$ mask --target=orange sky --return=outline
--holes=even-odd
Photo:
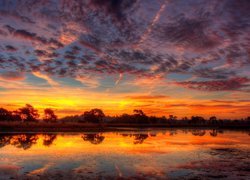
[[[228,96],[228,100],[217,100],[208,97],[213,96],[213,93],[207,92],[200,93],[206,98],[201,99],[197,99],[192,91],[184,90],[177,93],[169,91],[169,95],[159,94],[155,94],[147,91],[149,88],[152,92],[163,87],[161,83],[148,80],[143,83],[137,85],[141,92],[133,93],[115,93],[117,87],[110,88],[103,92],[97,92],[80,88],[75,88],[59,85],[37,89],[35,86],[27,84],[24,80],[12,81],[14,80],[5,80],[4,83],[7,83],[6,87],[10,89],[4,91],[0,91],[1,101],[0,106],[10,110],[14,110],[23,106],[27,103],[31,104],[42,113],[44,108],[51,108],[55,110],[56,114],[60,117],[68,115],[82,114],[85,111],[94,108],[102,108],[106,115],[118,115],[124,113],[132,113],[134,109],[142,109],[145,113],[149,115],[164,116],[175,115],[180,118],[185,116],[189,117],[193,115],[200,115],[207,118],[214,115],[223,118],[240,118],[249,116],[249,110],[250,106],[249,101],[235,100],[238,98],[247,97],[247,94],[241,93],[229,93],[223,96]],[[171,88],[176,88],[174,84]],[[129,84],[127,81],[125,85]],[[122,83],[121,86],[125,86]]]

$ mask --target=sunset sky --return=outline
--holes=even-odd
[[[148,115],[166,116],[173,114],[179,117],[198,115],[209,117],[215,115],[220,118],[244,118],[250,115],[250,0],[245,0],[106,0],[0,0],[0,106],[13,111],[27,103],[31,104],[41,112],[45,108],[52,108],[61,117],[67,115],[81,114],[86,110],[93,108],[102,108],[106,115],[118,115],[124,113],[132,113],[133,109],[142,109]]]

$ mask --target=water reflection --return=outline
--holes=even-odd
[[[206,131],[204,130],[192,130],[192,135],[197,136],[204,136],[206,133]]]
[[[43,144],[44,146],[48,146],[48,147],[53,144],[53,143],[55,140],[57,136],[56,134],[44,134],[43,137]]]
[[[13,145],[18,148],[21,148],[25,150],[31,148],[32,145],[36,144],[37,140],[38,140],[38,136],[37,135],[27,134],[20,134],[22,135],[17,135],[12,137],[11,140],[11,145]]]
[[[223,134],[223,131],[222,130],[218,130],[214,129],[210,131],[210,135],[213,137],[215,137],[219,134]]]
[[[0,134],[0,148],[2,148],[8,145],[11,145],[21,149],[26,150],[30,148],[37,143],[38,139],[42,139],[42,145],[45,146],[50,147],[57,138],[57,134],[47,134],[49,133],[41,134],[10,134],[6,133],[8,134]],[[223,134],[223,130],[211,129],[213,130],[195,129],[191,129],[189,130],[185,129],[180,131],[173,129],[175,130],[163,131],[156,132],[130,133],[117,133],[115,134],[120,135],[127,138],[132,138],[133,140],[133,144],[143,144],[149,137],[152,138],[156,137],[160,134],[169,134],[169,136],[177,136],[179,132],[180,133],[186,135],[190,134],[193,136],[200,136],[200,137],[204,136],[208,133],[209,136],[213,137],[217,137],[220,135],[218,134]],[[84,141],[89,142],[92,144],[97,145],[103,143],[105,139],[105,133],[86,133],[81,135],[81,137]],[[248,131],[243,133],[250,135]]]
[[[0,147],[3,147],[10,144],[18,148],[22,148],[22,149],[26,150],[32,147],[33,144],[37,144],[36,143],[38,139],[38,137],[37,135],[29,134],[10,135],[8,134],[0,134]]]
[[[105,138],[105,137],[100,134],[84,134],[82,137],[83,140],[86,141],[90,142],[91,144],[95,144],[96,145],[102,143]]]
[[[209,171],[209,175],[213,174],[217,177],[221,176],[221,171],[217,173],[217,170],[223,168],[223,177],[231,176],[232,172],[235,171],[235,180],[239,174],[246,175],[250,161],[249,155],[250,151],[250,140],[247,131],[224,131],[213,129],[209,130],[199,129],[187,129],[153,130],[135,131],[112,132],[72,133],[55,133],[33,134],[29,133],[9,134],[0,134],[0,179],[8,179],[12,178],[17,179],[120,179],[182,179],[182,177],[189,179],[207,179],[207,171]],[[193,177],[191,176],[197,174],[202,177]],[[230,167],[225,165],[230,163]],[[192,175],[189,177],[185,176]]]
[[[149,134],[120,134],[124,137],[134,138],[133,143],[134,144],[142,144],[144,141],[145,140],[150,136],[155,137],[156,135],[157,134],[153,134],[147,133]]]
[[[10,139],[11,141],[12,136],[4,134],[0,134],[0,148],[1,148],[9,144],[10,144]]]
[[[137,135],[133,135],[135,136],[134,143],[135,144],[141,144],[145,141],[144,140],[148,138],[148,135],[146,134],[135,134]]]

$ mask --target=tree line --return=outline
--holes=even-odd
[[[35,109],[32,105],[28,104],[25,105],[25,106],[13,111],[10,111],[6,109],[2,108],[0,108],[0,121],[6,121],[10,122],[12,121],[25,122],[38,122],[38,119],[40,116],[37,109]],[[52,109],[48,108],[47,108],[45,109],[44,110],[44,115],[42,118],[43,121],[48,122],[56,122],[58,118],[57,117]]]
[[[133,114],[124,114],[117,116],[106,116],[102,110],[97,108],[91,109],[90,111],[86,111],[80,115],[68,116],[58,119],[58,118],[53,109],[48,108],[44,109],[43,115],[41,117],[36,108],[29,104],[26,104],[25,106],[13,111],[9,111],[6,109],[0,107],[0,121],[5,121],[9,122],[13,121],[24,122],[37,122],[42,121],[50,123],[54,123],[58,122],[65,123],[73,122],[82,123],[95,123],[100,124],[104,123],[115,124],[158,124],[181,125],[223,125],[227,124],[232,125],[245,125],[250,126],[250,116],[244,119],[232,120],[223,120],[219,119],[215,116],[211,116],[208,120],[203,117],[201,116],[193,116],[190,118],[185,117],[180,119],[173,115],[169,115],[168,117],[162,116],[163,117],[150,116],[146,115],[142,110],[136,109],[133,112]]]

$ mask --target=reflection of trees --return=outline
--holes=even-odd
[[[197,136],[204,136],[206,133],[206,131],[204,130],[203,130],[196,129],[191,131],[192,133],[192,135]]]
[[[135,134],[134,137],[135,137],[134,140],[134,144],[141,144],[145,141],[144,140],[148,138],[148,135],[146,134]]]
[[[177,130],[170,130],[169,135],[172,136],[176,135],[177,134]]]
[[[18,148],[22,148],[22,149],[26,150],[32,147],[32,145],[36,144],[38,139],[39,139],[38,135],[34,134],[13,134],[15,135],[7,134],[0,134],[0,148],[1,148],[7,145],[12,145]],[[55,134],[44,134],[43,137],[43,145],[46,146],[50,146],[56,138],[58,136]]]
[[[144,140],[148,138],[149,136],[148,134],[120,134],[124,137],[134,137],[134,142],[132,143],[137,144],[141,144],[145,141]],[[150,134],[150,136],[155,136],[156,136],[156,134]]]
[[[21,148],[25,150],[30,148],[34,143],[35,145],[38,139],[38,136],[37,135],[27,134],[26,135],[24,134],[20,135],[16,135],[11,138],[11,145],[13,145],[18,148]]]
[[[12,135],[0,134],[0,148],[1,148],[9,144],[10,144],[11,136]]]
[[[157,136],[157,133],[147,133],[150,135],[148,136],[155,137]]]
[[[53,141],[56,139],[57,135],[55,134],[44,134],[43,143],[44,146],[48,146],[52,145]]]
[[[210,135],[214,137],[215,137],[219,134],[223,134],[224,133],[223,130],[218,130],[214,129],[210,131]]]
[[[219,132],[215,129],[213,129],[210,133],[211,136],[216,137],[218,133]]]
[[[88,141],[93,144],[98,144],[102,143],[105,138],[105,137],[100,134],[84,134],[82,137],[84,141]]]

